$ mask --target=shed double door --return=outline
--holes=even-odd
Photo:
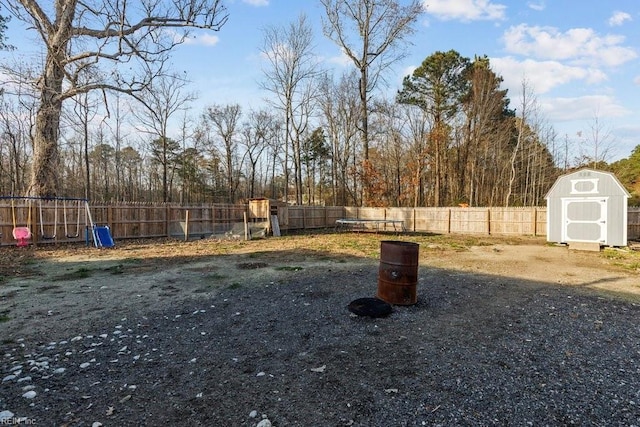
[[[605,197],[587,197],[583,198],[562,198],[562,217],[564,222],[562,232],[562,241],[565,242],[573,241],[578,242],[595,242],[607,245],[607,207],[608,199]]]

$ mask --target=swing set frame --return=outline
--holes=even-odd
[[[64,238],[69,239],[76,239],[80,237],[82,227],[81,221],[83,211],[85,216],[84,227],[86,229],[85,240],[88,246],[90,238],[97,248],[114,246],[108,226],[99,227],[94,224],[90,211],[88,199],[80,198],[50,197],[15,196],[0,196],[0,200],[11,200],[11,212],[13,228],[12,235],[18,247],[28,246],[32,238],[37,239],[57,241],[59,222],[58,210],[62,208],[62,217],[64,228]],[[53,202],[53,223],[45,224],[45,218],[43,204]],[[21,217],[16,213],[21,209],[27,209],[26,222],[19,223]],[[70,223],[72,215],[68,215],[68,211],[73,212],[73,208],[77,210],[75,221],[75,231]],[[26,206],[16,206],[16,201],[26,202]],[[37,209],[34,213],[34,204]],[[34,224],[34,218],[38,224]],[[39,227],[39,233],[35,229]]]

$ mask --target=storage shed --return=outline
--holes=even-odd
[[[581,170],[561,176],[556,181],[545,197],[547,201],[547,241],[572,244],[570,242],[595,244],[599,246],[627,246],[627,202],[630,195],[613,173],[588,169]]]

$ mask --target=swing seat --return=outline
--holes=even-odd
[[[13,230],[13,236],[16,241],[17,239],[17,246],[21,247],[26,246],[28,245],[28,241],[31,237],[31,232],[29,228],[27,227],[15,227]]]

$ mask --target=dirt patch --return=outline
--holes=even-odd
[[[560,246],[541,244],[521,244],[515,245],[498,243],[490,246],[473,246],[459,252],[445,251],[440,253],[431,260],[421,260],[421,265],[430,265],[448,269],[484,273],[504,277],[518,278],[555,284],[584,287],[623,294],[627,294],[631,297],[640,296],[640,285],[638,281],[637,254],[627,250],[609,249],[599,253],[572,250],[565,246]]]
[[[0,310],[5,310],[9,317],[3,324],[5,341],[20,337],[44,335],[51,336],[88,324],[93,320],[103,318],[105,311],[115,316],[140,309],[145,310],[165,308],[180,301],[211,296],[226,288],[250,286],[257,277],[272,282],[285,279],[298,271],[315,267],[326,268],[364,263],[369,265],[373,260],[346,253],[331,254],[311,247],[302,248],[304,238],[294,237],[284,245],[267,240],[246,242],[207,241],[185,242],[170,241],[122,242],[115,249],[103,250],[81,247],[3,248],[1,252],[3,280],[0,284]]]
[[[0,292],[0,381],[0,417],[24,417],[46,425],[164,425],[175,424],[256,426],[264,417],[276,426],[336,425],[367,426],[416,425],[637,424],[640,381],[634,361],[640,351],[638,258],[633,251],[577,252],[533,238],[512,239],[458,236],[405,236],[347,233],[298,236],[247,242],[120,242],[112,251],[77,247],[2,249]],[[381,320],[355,316],[347,308],[352,300],[375,295],[381,239],[405,239],[421,244],[417,305],[396,308]]]

